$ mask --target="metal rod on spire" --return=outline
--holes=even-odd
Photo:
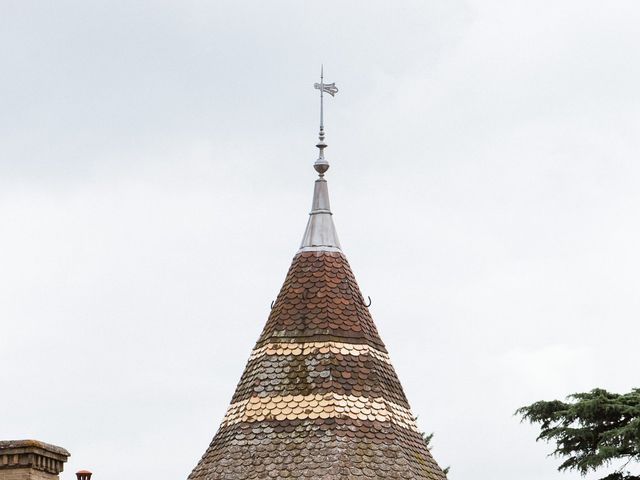
[[[335,85],[335,83],[327,84],[324,83],[323,74],[323,65],[321,65],[321,83],[314,83],[314,88],[320,90],[320,120],[319,141],[316,146],[320,149],[319,156],[314,165],[315,170],[319,173],[320,177],[323,177],[325,172],[329,169],[329,164],[324,157],[324,149],[328,146],[324,141],[325,136],[324,132],[323,111],[323,95],[325,92],[329,94],[333,97],[338,92],[338,88]]]
[[[321,72],[320,93],[320,135],[322,135],[324,129],[323,120],[323,94],[324,90],[323,73],[323,64],[321,64]]]

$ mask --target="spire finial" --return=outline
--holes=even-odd
[[[314,88],[320,90],[320,119],[319,140],[316,145],[319,150],[319,156],[314,165],[315,170],[319,173],[320,177],[323,177],[325,172],[329,169],[329,164],[324,157],[324,150],[327,146],[324,140],[325,139],[323,115],[323,94],[328,93],[333,97],[338,92],[338,88],[335,85],[335,83],[327,84],[324,83],[323,74],[323,65],[321,65],[321,83],[314,83]]]
[[[315,180],[312,207],[301,245],[301,251],[315,251],[319,250],[340,251],[340,245],[332,218],[330,206],[327,182],[323,175],[329,169],[329,164],[324,157],[324,148],[326,148],[323,117],[323,94],[327,93],[333,96],[339,91],[334,83],[328,84],[324,83],[323,67],[321,67],[320,83],[315,83],[314,88],[320,90],[320,120],[319,141],[316,146],[320,149],[319,157],[314,164],[314,168],[320,176]]]

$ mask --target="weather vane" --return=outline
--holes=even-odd
[[[323,94],[328,93],[333,97],[338,91],[338,89],[334,83],[326,84],[323,79],[323,66],[321,66],[321,83],[314,83],[314,88],[320,91],[320,120],[319,141],[316,146],[320,151],[319,156],[314,165],[315,170],[320,174],[321,178],[329,168],[329,164],[324,157],[324,148],[328,147],[324,140],[325,136],[324,132],[323,113]]]

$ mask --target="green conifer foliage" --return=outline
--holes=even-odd
[[[579,393],[569,396],[567,402],[557,400],[549,401],[539,401],[519,409],[516,414],[521,416],[524,421],[540,424],[541,432],[537,439],[556,443],[556,447],[553,454],[563,458],[563,463],[559,466],[559,470],[575,470],[583,474],[608,466],[613,462],[625,462],[621,467],[600,480],[640,480],[640,476],[634,475],[625,470],[630,464],[640,462],[640,389],[636,388],[629,393],[623,394],[611,393],[603,389],[595,389],[585,393]]]

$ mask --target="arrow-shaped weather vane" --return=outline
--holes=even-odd
[[[324,149],[327,145],[324,141],[325,136],[324,132],[323,113],[323,94],[328,93],[333,97],[338,92],[338,88],[336,87],[335,83],[325,84],[323,78],[323,68],[321,65],[321,83],[314,83],[314,88],[320,91],[320,122],[319,141],[317,145],[320,151],[319,157],[315,162],[314,167],[321,177],[328,170],[329,166],[328,162],[324,158]]]

